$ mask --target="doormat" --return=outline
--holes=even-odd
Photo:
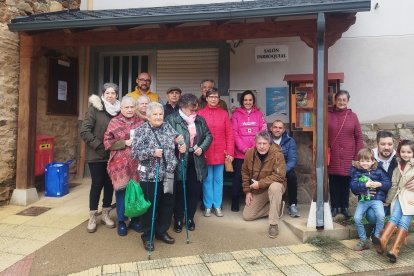
[[[17,215],[28,216],[37,216],[51,209],[52,208],[46,207],[40,207],[32,206],[34,207],[30,207],[18,213],[17,214]]]

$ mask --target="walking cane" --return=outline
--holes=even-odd
[[[186,191],[185,181],[184,164],[184,158],[185,157],[181,156],[182,174],[183,191],[184,193],[184,210],[185,216],[186,234],[186,241],[188,245],[190,241],[189,242],[188,227],[188,217],[187,208]]]
[[[148,251],[148,260],[152,259],[151,258],[151,253],[153,246],[153,241],[154,227],[155,215],[156,203],[157,195],[158,181],[160,164],[160,160],[159,157],[157,161],[156,172],[156,176],[154,192],[153,208],[152,217],[151,229],[150,236],[150,245]]]

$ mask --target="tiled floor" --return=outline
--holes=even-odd
[[[70,275],[73,276],[96,275],[177,275],[181,276],[188,275],[288,275],[308,276],[317,275],[337,275],[349,273],[356,273],[377,271],[379,276],[384,269],[404,267],[411,267],[414,263],[414,259],[409,263],[403,259],[413,255],[414,245],[412,239],[400,256],[402,260],[394,264],[390,264],[385,256],[378,256],[373,249],[360,252],[351,251],[348,247],[357,240],[340,242],[327,248],[306,244],[291,246],[277,247],[212,254],[208,254],[175,258],[152,260],[122,264],[101,266]],[[340,251],[345,252],[340,256],[347,256],[338,258]]]

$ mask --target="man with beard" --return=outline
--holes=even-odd
[[[148,97],[151,101],[152,102],[159,102],[162,104],[159,97],[157,93],[150,91],[151,80],[151,76],[150,74],[146,72],[142,72],[137,76],[136,81],[137,85],[135,88],[135,90],[127,94],[127,96],[131,96],[135,101],[138,97],[143,95]]]
[[[393,172],[397,165],[396,155],[396,151],[394,149],[394,137],[392,133],[388,131],[379,131],[376,137],[377,147],[373,149],[374,156],[379,165],[387,174],[390,180],[392,179]],[[376,222],[376,217],[374,212],[372,208],[368,208],[366,215],[366,218],[370,225],[374,226]],[[414,191],[414,180],[411,180],[406,186],[408,190]],[[374,245],[379,245],[379,240],[374,236],[372,231],[371,238]],[[389,214],[389,208],[385,208],[385,215]]]

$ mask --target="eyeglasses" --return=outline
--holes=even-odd
[[[151,82],[151,79],[138,79],[139,81],[144,82]]]
[[[221,97],[217,96],[208,96],[209,98],[214,99],[218,99]]]

